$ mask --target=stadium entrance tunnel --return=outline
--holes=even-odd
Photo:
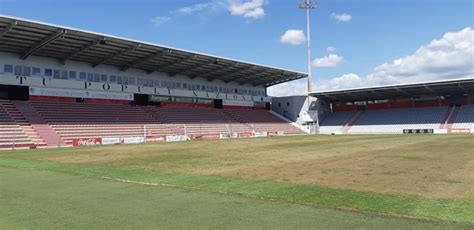
[[[29,100],[29,87],[27,86],[20,86],[4,85],[0,85],[0,99],[9,100],[18,100],[25,101]]]
[[[134,99],[133,104],[138,105],[149,105],[149,96],[145,94],[134,94]]]

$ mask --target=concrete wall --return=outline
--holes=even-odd
[[[306,96],[290,96],[288,97],[272,97],[272,110],[277,113],[296,123],[300,125],[304,125],[305,123],[302,118],[304,112],[310,110],[314,110],[318,111],[318,116],[320,119],[326,116],[326,115],[330,110],[329,103],[319,100],[311,96],[309,100],[309,106],[308,101]]]

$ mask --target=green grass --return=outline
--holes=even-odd
[[[2,229],[165,229],[310,229],[318,228],[347,229],[466,229],[468,225],[429,222],[409,219],[393,218],[325,208],[314,208],[309,206],[273,201],[268,201],[193,190],[131,184],[47,171],[0,167],[1,194],[0,225]]]
[[[64,207],[56,206],[51,208],[59,212],[75,208],[80,202],[91,203],[97,191],[114,194],[105,184],[113,184],[138,189],[146,188],[157,193],[175,190],[188,196],[206,195],[212,199],[241,199],[250,204],[275,205],[282,207],[272,211],[280,213],[265,215],[256,213],[252,216],[256,219],[276,221],[281,228],[295,227],[308,228],[317,224],[339,228],[347,228],[347,222],[363,228],[393,228],[397,226],[407,226],[402,228],[432,228],[431,226],[462,228],[467,226],[462,224],[474,224],[474,201],[471,194],[461,189],[472,188],[472,180],[460,172],[469,172],[474,160],[472,150],[474,137],[470,136],[422,136],[316,136],[210,141],[179,143],[97,147],[4,152],[0,153],[0,166],[7,170],[15,170],[15,174],[51,174],[49,182],[56,185],[51,187],[75,186],[75,182],[86,184],[91,183],[90,195],[84,194],[79,200]],[[248,225],[238,225],[233,214],[221,221],[209,222],[202,225],[228,228],[273,227],[264,221],[259,225],[249,220]],[[37,195],[39,200],[43,195],[33,183],[14,182],[24,180],[27,177],[11,180],[10,188]],[[310,216],[302,215],[303,219],[315,219],[312,223],[298,219],[292,220],[281,219],[281,213],[299,213],[299,208],[306,210]],[[375,178],[395,182],[386,184],[390,189],[381,192],[377,182],[369,183]],[[148,187],[143,185],[120,183],[113,179],[152,183],[159,185]],[[311,181],[315,177],[343,182],[329,185]],[[370,186],[361,187],[357,182],[347,186],[344,180],[357,180]],[[220,212],[228,207],[216,205],[211,212]],[[53,179],[57,177],[69,177],[71,182],[64,186],[65,180]],[[408,193],[400,193],[397,186],[401,183]],[[331,215],[318,219],[311,215],[318,216],[330,211]],[[274,175],[280,172],[285,172],[284,179]],[[439,186],[435,194],[428,186]],[[124,218],[123,222],[134,223],[134,219]],[[96,220],[93,226],[101,226],[102,221]],[[14,227],[15,221],[3,220]],[[342,217],[339,224],[330,221]],[[7,209],[15,209],[10,201]],[[31,215],[35,215],[38,210],[32,208]],[[133,192],[137,199],[145,198]],[[426,223],[418,219],[436,221]],[[100,209],[91,213],[101,214]],[[170,214],[169,219],[178,218]],[[222,221],[229,225],[219,225]],[[18,227],[31,225],[25,223]],[[343,211],[354,210],[358,213]],[[297,180],[303,178],[303,183]],[[176,206],[182,205],[177,201]],[[120,214],[126,213],[121,209]],[[64,199],[74,195],[67,195]]]

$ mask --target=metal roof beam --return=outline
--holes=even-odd
[[[409,97],[413,96],[411,94],[406,92],[406,91],[403,90],[398,87],[394,87],[398,93],[399,92],[400,92],[406,95],[407,96],[411,96]]]
[[[209,71],[203,74],[198,75],[191,77],[191,79],[198,78],[198,77],[205,78],[209,76],[213,76],[220,75],[215,73],[218,72],[216,73],[223,71],[225,72],[229,70],[230,69],[236,68],[240,65],[239,64],[235,64],[230,66],[225,66],[216,70],[212,72]]]
[[[61,61],[64,65],[66,61],[87,50],[99,44],[104,44],[106,43],[106,39],[104,36],[104,38],[96,40],[86,45],[81,48],[70,54],[66,57],[62,59],[61,60]]]
[[[115,58],[116,57],[120,56],[128,52],[131,52],[141,47],[141,44],[135,44],[137,45],[131,46],[128,48],[114,54],[102,59],[101,60],[97,62],[92,64],[92,67],[95,67],[108,61]]]
[[[256,70],[257,68],[257,66],[253,66],[253,67],[246,69],[241,69],[236,71],[230,72],[227,76],[227,74],[222,78],[225,83],[231,82],[233,80],[229,80],[229,79],[238,74],[244,72],[252,70]]]
[[[39,50],[50,43],[54,41],[62,36],[68,32],[64,29],[61,29],[55,33],[44,39],[40,42],[34,45],[24,52],[20,57],[20,59],[24,60],[35,53],[35,52]]]
[[[139,64],[147,62],[155,59],[166,55],[173,52],[169,49],[164,49],[166,50],[159,51],[155,53],[149,55],[131,62],[121,67],[120,68],[121,71],[125,71],[131,68],[133,68],[139,65]]]
[[[9,32],[13,30],[13,28],[19,23],[15,20],[14,22],[9,24],[4,30],[0,32],[0,37],[2,37]]]
[[[193,59],[198,56],[195,54],[193,54],[193,55],[181,58],[175,61],[172,61],[168,62],[164,65],[163,65],[156,69],[151,70],[147,72],[148,74],[152,73],[156,71],[159,72],[171,66],[173,66],[187,61]]]
[[[271,73],[266,73],[264,72],[263,74],[259,74],[253,75],[250,77],[245,77],[240,80],[244,80],[245,81],[239,81],[240,86],[241,85],[249,83],[249,84],[253,84],[254,82],[263,81],[265,82],[265,80],[260,78],[264,78],[269,77],[271,78],[267,80],[272,80],[278,78],[276,77],[271,77],[274,75]],[[245,79],[250,79],[250,81],[248,81]],[[256,78],[254,79],[252,81],[252,78]],[[284,76],[282,75],[277,75],[280,76]]]
[[[182,74],[195,69],[212,64],[217,64],[218,62],[218,60],[216,59],[215,59],[202,63],[177,71],[170,74],[171,76],[175,76],[179,74]],[[193,79],[192,77],[191,79]]]
[[[428,85],[424,84],[423,87],[432,93],[437,93],[432,89],[428,86]]]
[[[465,92],[463,93],[467,93],[469,91],[465,89],[461,84],[462,83],[457,83],[458,88],[459,88]]]

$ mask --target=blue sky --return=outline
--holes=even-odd
[[[305,46],[301,37],[290,36],[289,39],[296,39],[294,44],[284,43],[280,40],[287,30],[305,30],[305,13],[297,7],[298,0],[138,0],[131,1],[95,0],[0,0],[0,13],[105,33],[233,58],[306,72],[306,59]],[[375,75],[380,79],[380,66],[398,59],[402,59],[401,63],[416,62],[406,57],[424,58],[422,54],[417,55],[417,50],[424,46],[428,46],[434,40],[448,40],[452,43],[462,43],[467,41],[467,56],[464,48],[453,45],[442,49],[461,50],[461,54],[448,52],[456,58],[471,60],[463,63],[440,63],[442,70],[452,66],[456,68],[464,68],[468,65],[466,74],[452,73],[431,77],[426,80],[454,77],[472,77],[472,41],[474,22],[474,8],[472,0],[396,0],[389,1],[375,0],[318,0],[319,7],[312,11],[313,60],[319,58],[319,62],[313,68],[315,88],[326,89],[363,86],[365,84],[383,84],[421,80],[425,78],[397,78],[398,75],[383,76],[383,80],[374,80]],[[303,80],[289,85],[296,91],[302,90]],[[434,46],[423,53],[431,54],[438,49]],[[448,32],[455,33],[455,38],[445,37]],[[283,86],[275,90],[282,91],[287,87]],[[424,69],[431,63],[423,63]],[[327,51],[329,46],[336,49]],[[350,81],[355,83],[345,84]]]

